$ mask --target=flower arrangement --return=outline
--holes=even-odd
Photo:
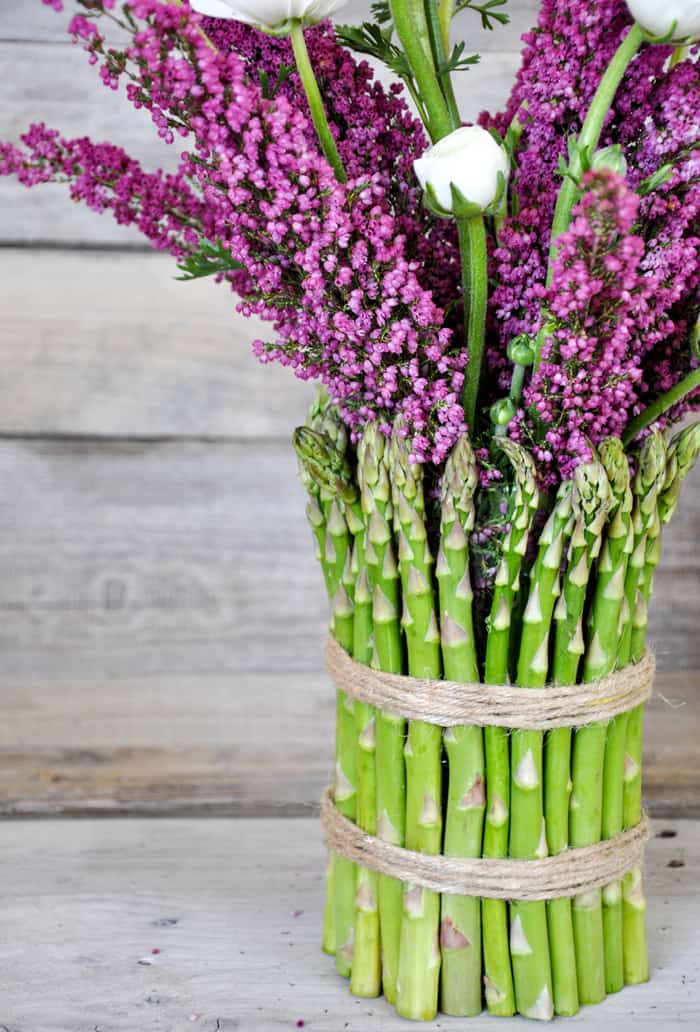
[[[238,311],[269,323],[272,337],[252,344],[261,362],[278,361],[322,386],[305,425],[293,434],[330,607],[332,638],[358,665],[406,678],[535,689],[593,684],[643,661],[654,570],[660,559],[661,528],[674,516],[681,484],[700,452],[700,425],[682,421],[700,403],[700,65],[698,0],[579,0],[566,4],[543,0],[537,26],[525,38],[522,64],[505,111],[462,125],[452,77],[477,59],[453,39],[453,18],[477,14],[486,30],[506,22],[505,0],[380,0],[362,27],[329,24],[342,0],[77,0],[69,28],[106,84],[149,112],[161,139],[186,146],[175,174],[147,170],[117,147],[33,124],[18,144],[0,144],[0,171],[28,185],[65,182],[73,198],[138,229],[158,248],[176,257],[184,279],[212,275],[238,295]],[[334,807],[372,839],[424,855],[530,861],[594,846],[640,825],[642,706],[581,726],[510,730],[487,721],[445,728],[378,707],[338,688]],[[336,855],[331,855],[323,943],[357,996],[384,995],[407,1018],[490,1012],[547,1019],[649,978],[641,868],[604,887],[545,900],[438,893]],[[384,62],[398,78],[387,90],[355,52]],[[107,43],[112,27],[124,42]]]

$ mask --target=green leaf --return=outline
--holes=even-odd
[[[220,240],[213,244],[207,240],[196,253],[188,256],[178,263],[178,268],[183,274],[175,278],[180,281],[187,282],[206,277],[244,269],[244,265],[233,259]]]
[[[471,10],[480,15],[483,29],[493,30],[496,24],[504,25],[508,24],[510,20],[508,13],[496,10],[506,6],[508,0],[486,0],[482,3],[476,3],[471,0],[462,0],[462,2],[458,2],[454,10],[454,16],[464,10]]]
[[[449,58],[440,66],[439,71],[441,75],[468,69],[469,67],[479,63],[480,57],[478,54],[473,54],[463,57],[466,46],[465,42],[461,42],[455,45]]]

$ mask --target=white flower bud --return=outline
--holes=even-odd
[[[627,0],[627,5],[632,15],[642,29],[652,37],[665,39],[671,35],[674,42],[681,42],[700,37],[700,0]]]
[[[469,204],[483,212],[497,200],[505,184],[509,169],[509,162],[505,151],[487,131],[478,126],[458,128],[439,141],[414,162],[415,173],[429,200],[436,204],[446,213],[459,214],[460,203],[455,204],[454,190]]]
[[[190,7],[198,13],[211,17],[237,21],[257,26],[266,30],[275,30],[292,21],[300,21],[306,24],[314,24],[326,18],[343,6],[346,0],[190,0]]]

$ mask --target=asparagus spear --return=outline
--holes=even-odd
[[[369,665],[372,654],[372,600],[367,575],[365,548],[365,521],[356,480],[344,455],[335,448],[327,434],[301,427],[295,438],[297,448],[305,455],[306,465],[315,469],[317,481],[340,500],[348,527],[353,537],[352,559],[346,564],[343,576],[344,586],[353,603],[353,656],[359,662]],[[356,867],[354,934],[351,980],[351,990],[356,996],[375,997],[380,992],[380,946],[376,875],[362,867]],[[375,709],[357,701],[354,705],[356,745],[356,824],[371,835],[376,833]]]
[[[317,485],[320,511],[325,521],[326,532],[322,558],[326,573],[326,582],[331,604],[331,631],[337,640],[348,652],[352,652],[354,641],[352,601],[343,580],[351,555],[351,535],[343,512],[339,488],[348,478],[341,449],[347,443],[343,430],[337,430],[335,443],[329,433],[301,427],[294,432],[293,442],[306,476]],[[355,721],[352,701],[339,689],[336,694],[336,752],[334,797],[340,813],[355,821],[357,805],[355,741]],[[354,933],[355,891],[355,868],[351,862],[335,855],[332,860],[332,876],[329,882],[333,889],[336,969],[346,978],[351,975]],[[334,432],[334,422],[328,410],[323,410],[323,421],[317,409],[310,416],[318,425],[322,420],[329,431]]]
[[[513,468],[515,477],[515,492],[509,530],[503,542],[501,562],[496,577],[486,646],[485,679],[487,683],[502,684],[508,682],[512,624],[511,615],[520,587],[520,574],[533,520],[539,504],[539,495],[536,484],[534,462],[527,452],[509,438],[497,438],[495,443],[505,452]],[[489,1011],[497,1016],[509,1016],[516,1012],[508,937],[507,905],[503,900],[482,899],[482,908],[485,997]],[[486,763],[487,806],[483,846],[483,857],[502,858],[508,854],[508,825],[510,794],[510,773],[508,732],[505,728],[485,727],[484,732]]]
[[[634,546],[631,521],[633,502],[628,459],[619,438],[609,438],[601,443],[599,453],[612,488],[613,501],[603,548],[596,567],[596,584],[591,606],[587,649],[584,662],[583,679],[588,682],[604,677],[615,670],[623,606],[625,581],[629,557]],[[621,714],[607,725],[604,759],[602,771],[602,837],[608,839],[623,830],[622,814],[624,751],[628,714]],[[602,893],[605,979],[606,993],[618,992],[624,984],[622,928],[621,881],[605,886]]]
[[[538,555],[532,575],[528,601],[523,617],[523,625],[518,663],[518,684],[523,687],[543,687],[547,680],[550,631],[555,600],[559,592],[560,568],[565,545],[571,532],[572,483],[561,485],[554,510],[540,536]],[[511,903],[510,945],[518,1011],[525,1016],[547,1020],[553,1016],[552,982],[545,902],[516,902]],[[542,781],[543,765],[543,732],[518,729],[511,736],[511,802],[510,855],[516,858],[529,859],[547,856],[547,845],[544,822]]]
[[[662,434],[655,430],[645,441],[639,454],[637,471],[633,481],[634,507],[632,524],[634,536],[625,584],[625,624],[621,637],[618,665],[623,668],[632,658],[632,644],[636,625],[646,628],[646,603],[641,592],[648,541],[657,537],[659,528],[658,503],[666,472],[666,448]],[[636,984],[648,980],[648,956],[646,934],[646,907],[641,870],[636,868],[626,874],[622,882],[623,958],[625,983]],[[639,706],[629,714],[625,745],[623,791],[623,824],[627,828],[637,824],[641,815],[641,780],[643,707]]]
[[[381,990],[381,967],[377,875],[358,865],[356,869],[355,924],[354,952],[351,979],[351,991],[357,996],[369,998],[378,996]],[[377,814],[376,795],[376,719],[374,706],[356,700],[354,705],[357,737],[357,811],[356,824],[371,835],[376,835]],[[364,539],[357,539],[353,556],[353,570],[355,577],[354,659],[369,666],[372,656],[372,600],[365,559]]]
[[[435,611],[435,595],[432,577],[433,560],[428,543],[425,520],[421,467],[411,462],[409,446],[401,423],[397,421],[392,438],[390,463],[393,499],[399,538],[399,563],[404,604],[402,622],[407,648],[409,674],[416,677],[439,678],[442,670],[440,640]],[[441,961],[438,938],[440,899],[437,893],[408,884],[404,887],[397,1000],[397,1011],[402,1017],[430,1021],[437,1013],[439,973]],[[441,773],[442,735],[439,727],[418,721],[411,721],[404,752],[406,763],[406,848],[434,855],[440,853],[442,842],[442,788]]]
[[[700,453],[700,424],[696,423],[679,432],[671,441],[661,484],[655,477],[648,493],[658,492],[657,514],[660,520],[650,519],[644,554],[644,562],[639,581],[640,610],[632,634],[632,659],[637,662],[643,654],[646,643],[646,610],[652,591],[654,571],[659,561],[660,523],[668,523],[675,511],[682,482],[694,466]],[[629,985],[648,980],[648,957],[646,939],[645,914],[646,908],[641,870],[635,867],[623,880],[623,933],[625,980]],[[625,827],[633,827],[641,819],[641,759],[643,708],[639,706],[630,716],[625,758],[624,817]],[[646,464],[656,472],[658,468],[663,451],[661,445],[648,445],[653,454]],[[639,484],[635,483],[636,493],[641,494],[652,479],[653,473],[647,474],[647,483],[643,483],[644,449],[640,461]]]
[[[442,652],[445,676],[452,681],[475,682],[479,677],[473,626],[468,537],[474,526],[474,494],[478,480],[476,461],[468,438],[465,434],[459,439],[447,461],[442,482],[441,540],[436,569],[439,591]],[[485,805],[483,739],[481,727],[471,725],[446,729],[443,736],[448,762],[448,791],[445,825],[444,855],[478,857],[481,853],[483,819]],[[450,1015],[467,1016],[480,1014],[482,1007],[480,899],[445,894],[441,901],[440,945],[442,958],[441,981],[441,1010]]]
[[[599,840],[602,805],[602,771],[606,733],[605,724],[585,726],[576,732],[571,756],[571,730],[557,729],[548,733],[545,781],[547,785],[547,834],[550,851],[560,852],[568,847],[570,837],[572,846],[588,845]],[[562,684],[576,683],[581,657],[584,651],[583,618],[587,590],[592,566],[600,551],[602,535],[611,503],[611,490],[602,462],[595,460],[578,466],[575,472],[572,504],[575,523],[570,546],[563,590],[555,614],[557,625],[552,673],[556,682]],[[597,890],[574,898],[572,908],[569,900],[552,901],[548,909],[552,949],[566,1014],[576,1012],[578,1002],[593,1003],[605,997],[601,892]],[[574,942],[578,992],[569,978],[574,969],[565,967],[572,958]],[[563,956],[554,956],[560,945],[565,952]],[[569,799],[570,767],[573,785]],[[573,943],[571,939],[571,915],[573,919]]]
[[[403,665],[399,618],[399,574],[395,558],[391,528],[392,512],[387,462],[387,442],[375,424],[368,424],[358,446],[358,478],[361,489],[362,508],[367,524],[365,556],[368,586],[371,594],[374,637],[372,665],[384,672],[402,673]],[[405,766],[403,754],[405,720],[380,710],[375,715],[376,805],[376,832],[378,837],[395,845],[403,846],[405,838]],[[402,913],[402,883],[388,875],[379,875],[378,892],[383,992],[390,1004],[396,1000]]]

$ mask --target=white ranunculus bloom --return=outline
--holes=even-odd
[[[238,21],[248,24],[259,26],[264,29],[274,29],[293,20],[301,21],[306,24],[313,24],[326,18],[343,6],[346,0],[190,0],[190,6],[198,13],[212,17]]]
[[[652,36],[663,38],[673,32],[674,41],[684,41],[700,37],[700,0],[627,0],[627,5],[632,15],[642,29]]]
[[[456,188],[467,201],[485,211],[497,198],[502,180],[498,177],[508,177],[509,163],[506,153],[489,132],[478,126],[458,128],[439,141],[414,162],[415,173],[424,191],[431,187],[436,201],[447,213],[453,210],[452,185]]]

